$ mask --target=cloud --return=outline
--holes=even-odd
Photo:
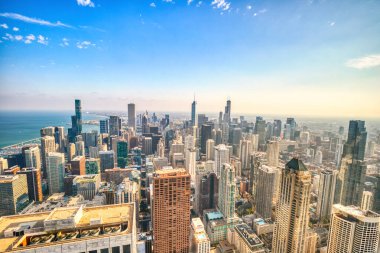
[[[17,27],[13,27],[13,31],[19,31],[19,28]]]
[[[156,6],[156,5],[153,1],[152,4],[151,2],[149,6],[155,8]]]
[[[173,0],[162,0],[165,2],[170,3],[174,3]]]
[[[189,5],[195,0],[187,0],[187,5]]]
[[[245,7],[249,10],[253,9],[252,8],[252,5],[248,5]]]
[[[14,13],[0,13],[0,16],[3,17],[18,20],[29,23],[37,24],[47,26],[56,27],[60,27],[73,28],[72,26],[65,24],[59,21],[55,22],[56,23],[48,21],[36,18],[28,17],[20,14]]]
[[[25,37],[25,39],[24,43],[27,44],[31,44],[33,40],[34,41],[36,39],[34,35],[32,34],[28,35]]]
[[[80,42],[77,42],[76,44],[77,48],[82,49],[86,49],[90,47],[91,46],[95,46],[95,44],[94,44],[90,41],[84,41]]]
[[[63,38],[61,43],[59,45],[63,47],[65,47],[69,46],[69,40],[67,38]]]
[[[203,3],[202,1],[198,1],[198,4],[197,2],[196,7],[200,7]]]
[[[212,7],[213,5],[215,9],[216,8],[224,10],[228,10],[230,7],[230,2],[228,2],[224,0],[213,0],[212,4],[211,2]]]
[[[23,39],[23,36],[19,35],[17,35],[13,38],[15,38],[15,40],[19,41]]]
[[[14,36],[8,33],[7,34],[6,32],[5,37],[2,38],[8,40],[14,41],[12,40],[14,40]]]
[[[345,65],[348,67],[353,68],[359,69],[372,68],[378,66],[380,66],[380,54],[376,54],[378,55],[371,55],[359,58],[351,59],[347,61]]]
[[[329,24],[330,26],[334,26],[335,24],[335,22],[330,22]]]
[[[4,23],[5,24],[1,24],[0,27],[5,28],[3,29],[8,29],[8,25]]]
[[[48,38],[41,35],[38,35],[37,40],[37,42],[44,45],[48,45]]]
[[[90,0],[77,0],[77,4],[81,6],[95,7],[94,3]]]

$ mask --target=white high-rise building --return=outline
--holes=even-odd
[[[208,139],[206,142],[206,160],[214,160],[215,150],[214,152],[215,141],[212,139]]]
[[[195,139],[193,135],[187,135],[185,138],[185,150],[190,149],[194,149],[195,147]]]
[[[338,171],[330,170],[324,170],[320,172],[320,174],[318,192],[318,196],[317,209],[316,213],[319,220],[323,222],[329,220],[331,213],[333,203],[334,199],[335,188]]]
[[[64,183],[65,165],[65,161],[64,154],[62,153],[54,152],[50,152],[47,156],[47,175],[49,191],[50,194],[62,192],[64,189]]]
[[[315,164],[320,165],[322,164],[323,159],[323,155],[321,150],[317,150],[315,156],[314,160]]]
[[[38,146],[33,146],[35,147],[30,147],[27,149],[26,149],[24,153],[25,157],[25,165],[27,168],[32,167],[33,167],[39,170],[41,169],[41,163],[40,150]]]
[[[363,191],[363,194],[361,204],[361,209],[365,211],[372,210],[373,204],[373,193],[369,191]]]
[[[267,144],[267,148],[266,152],[268,165],[271,166],[277,167],[279,164],[279,142],[275,141],[268,141]]]
[[[2,157],[0,157],[0,176],[6,168],[7,170],[8,168],[8,160]]]
[[[157,156],[161,158],[165,156],[165,145],[162,139],[163,138],[161,138],[158,143],[157,146]]]
[[[75,141],[75,146],[76,156],[85,156],[85,146],[84,141],[77,141],[76,143]]]
[[[214,171],[219,178],[221,174],[221,170],[224,163],[229,163],[230,161],[230,152],[226,145],[222,144],[215,147],[215,167]]]
[[[252,147],[252,151],[258,151],[259,139],[259,135],[257,134],[252,134],[250,135],[251,139]]]
[[[330,225],[330,230],[328,242],[328,253],[344,253],[348,252],[357,253],[374,253],[378,252],[380,215],[374,212],[361,210],[359,207],[351,206],[345,206],[339,204],[333,205],[333,207]]]
[[[191,252],[196,253],[209,253],[210,251],[210,240],[206,232],[203,224],[200,218],[193,218],[191,222],[191,232],[190,236],[191,246]]]
[[[252,151],[252,145],[250,140],[243,140],[241,141],[240,142],[240,152],[239,157],[241,162],[241,166],[242,170],[250,169],[249,168],[249,158]]]
[[[310,140],[310,133],[308,132],[304,132],[304,131],[300,133],[300,143],[305,145],[309,144]]]
[[[191,177],[191,181],[194,182],[195,182],[196,170],[196,150],[194,149],[190,150],[187,150],[186,153],[186,168],[189,173]]]
[[[218,191],[219,196],[218,197],[218,207],[220,211],[223,215],[228,224],[234,217],[235,205],[235,192],[236,194],[235,172],[234,167],[227,163],[223,163],[222,166],[221,175],[220,175]]]
[[[305,249],[305,241],[309,220],[309,208],[311,188],[311,174],[301,160],[294,158],[287,163],[281,174],[280,189],[276,209],[276,218],[274,231],[273,235],[272,250],[273,253],[304,253]]]
[[[55,138],[51,136],[45,136],[41,138],[41,152],[42,164],[42,168],[44,172],[44,176],[46,176],[47,164],[47,154],[50,152],[55,152],[56,150]]]

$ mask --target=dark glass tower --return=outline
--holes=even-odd
[[[196,103],[195,98],[193,102],[192,101],[191,112],[191,118],[192,126],[195,126],[196,122]]]
[[[205,154],[206,152],[206,144],[207,140],[212,138],[212,126],[207,124],[203,124],[201,128],[201,153]]]
[[[78,135],[82,133],[82,119],[81,104],[81,100],[77,99],[75,101],[75,113],[76,119],[77,135]]]

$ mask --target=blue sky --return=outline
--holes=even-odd
[[[139,109],[163,111],[190,111],[190,104],[195,93],[200,111],[218,111],[222,109],[228,96],[232,99],[234,112],[265,114],[379,117],[380,110],[380,1],[300,0],[296,1],[206,0],[202,1],[170,0],[145,1],[141,0],[108,1],[103,0],[27,1],[16,0],[8,1],[0,0],[0,83],[1,87],[0,104],[1,109],[40,109],[59,110],[72,109],[74,98],[79,97],[85,109],[126,110],[127,103],[133,101]]]

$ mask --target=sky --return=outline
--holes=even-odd
[[[82,98],[82,109],[87,110],[127,110],[127,103],[134,102],[138,110],[161,111],[189,111],[195,95],[199,112],[217,112],[224,109],[226,99],[231,98],[233,113],[343,117],[380,118],[380,0],[297,0],[293,1],[261,0],[70,0],[61,1],[0,0],[0,110],[72,110],[75,98]]]

